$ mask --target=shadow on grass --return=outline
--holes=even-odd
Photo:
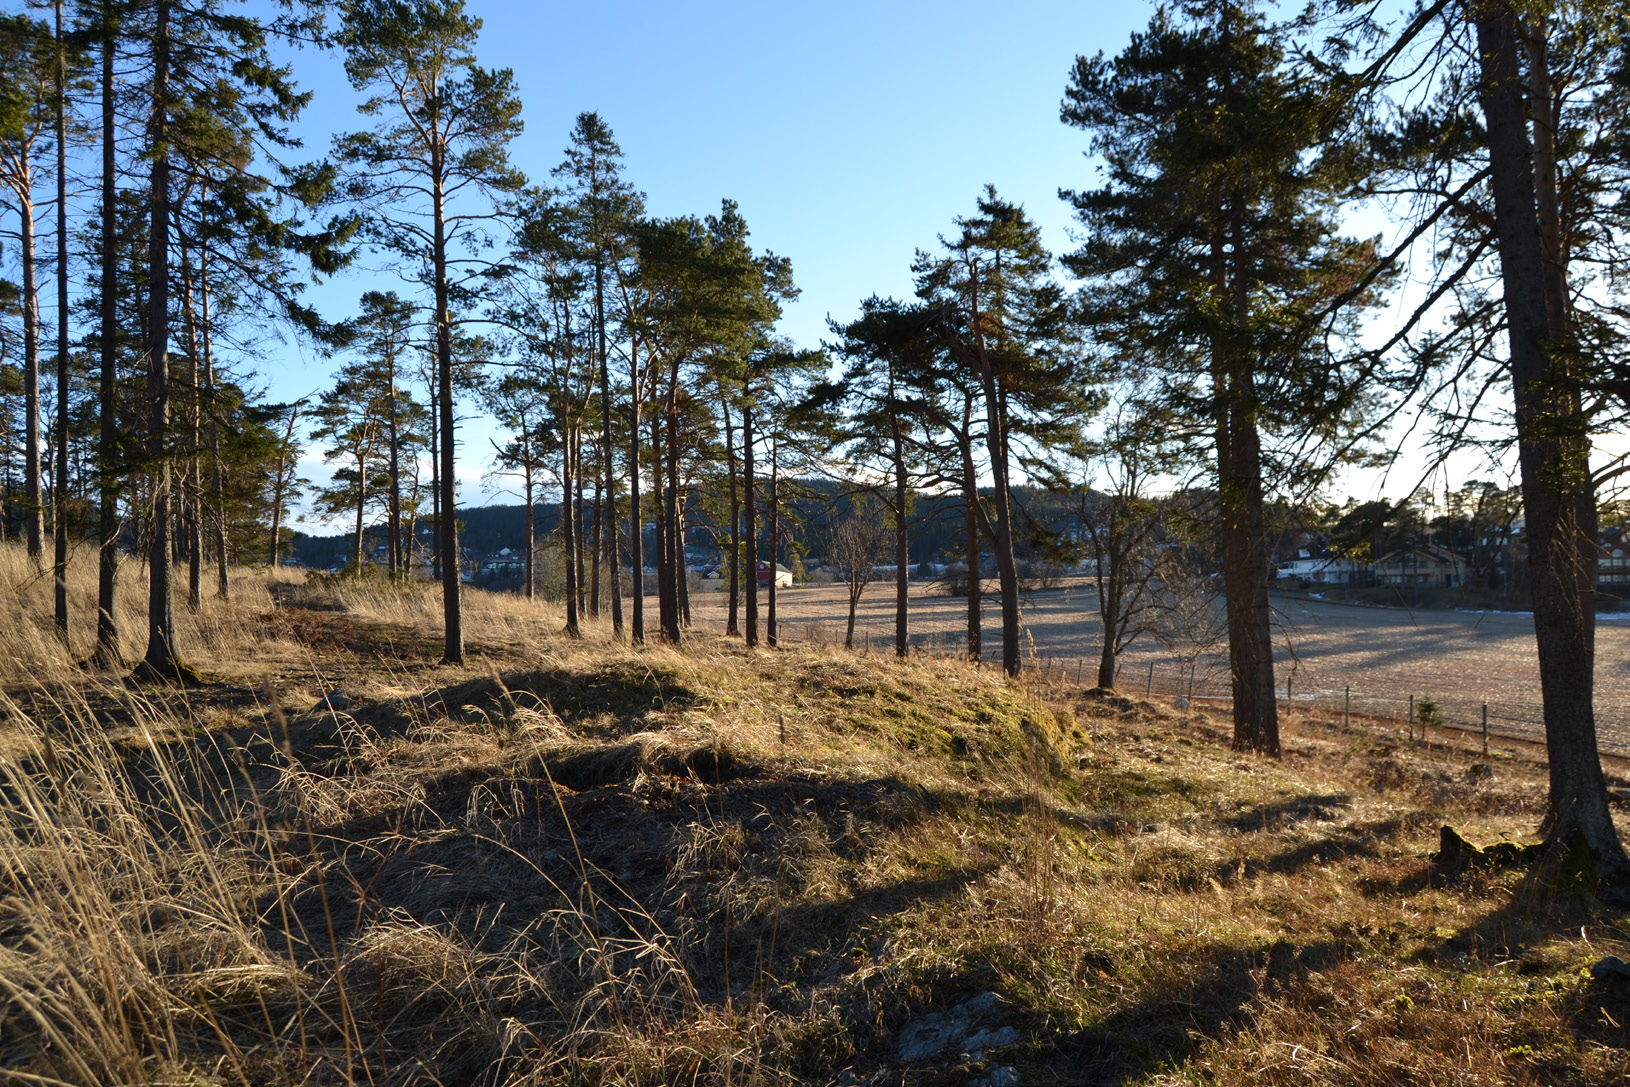
[[[674,670],[636,660],[614,660],[588,670],[544,668],[464,680],[397,703],[380,703],[365,710],[367,723],[383,734],[401,733],[426,714],[459,720],[503,722],[522,710],[553,714],[563,722],[579,727],[599,723],[603,732],[624,734],[646,728],[646,715],[690,709],[705,700],[703,694],[689,686]]]
[[[1291,875],[1310,865],[1316,865],[1347,858],[1380,856],[1382,844],[1395,839],[1409,828],[1410,820],[1406,818],[1393,818],[1349,825],[1334,829],[1331,833],[1263,857],[1248,857],[1219,868],[1218,878],[1237,877],[1242,862],[1246,878],[1267,873]]]
[[[1145,1081],[1154,1072],[1175,1070],[1205,1045],[1250,1020],[1249,1003],[1260,995],[1279,993],[1349,957],[1352,949],[1340,940],[1301,944],[1279,941],[1270,946],[1251,949],[1222,949],[1208,962],[1188,975],[1175,973],[1151,986],[1149,991],[1079,1031],[1048,1036],[1041,1022],[1031,1044],[1005,1052],[1002,1061],[1043,1066],[1060,1082],[1108,1087]]]
[[[1353,800],[1350,793],[1299,796],[1276,802],[1259,805],[1221,821],[1220,825],[1241,833],[1278,830],[1311,820],[1328,822],[1338,818],[1340,809],[1350,808]]]

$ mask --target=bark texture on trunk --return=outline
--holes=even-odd
[[[678,386],[678,363],[671,368],[666,409],[666,446],[663,459],[667,477],[661,491],[663,529],[665,547],[660,566],[666,571],[666,577],[659,577],[659,616],[662,633],[671,643],[678,644],[681,640],[679,590],[679,581],[685,576],[678,504],[679,413],[677,404]]]
[[[896,417],[891,429],[892,452],[895,480],[893,501],[894,539],[894,552],[896,571],[895,650],[897,658],[906,658],[909,654],[909,573],[908,564],[909,528],[907,519],[908,501],[908,487],[902,430]]]
[[[965,397],[962,434],[958,437],[962,462],[965,526],[967,557],[967,659],[976,663],[980,661],[982,653],[982,576],[979,558],[981,543],[981,511],[979,503],[977,472],[972,443],[972,412],[973,398],[971,393]]]
[[[1001,404],[994,377],[987,363],[984,376],[987,417],[987,446],[992,469],[996,518],[992,533],[1001,597],[1003,668],[1008,676],[1017,676],[1021,669],[1019,630],[1018,585],[1013,545],[1011,499]]]
[[[767,518],[770,577],[768,585],[766,631],[767,644],[772,648],[778,646],[777,611],[777,596],[779,539],[778,498],[778,441],[772,441],[772,445]]]
[[[1522,28],[1510,7],[1491,3],[1476,9],[1476,26],[1481,68],[1480,95],[1487,125],[1496,232],[1510,340],[1511,372],[1550,779],[1549,804],[1542,830],[1549,840],[1587,852],[1600,874],[1623,893],[1630,866],[1612,820],[1598,747],[1593,704],[1593,624],[1581,569],[1582,536],[1589,526],[1581,511],[1594,503],[1589,466],[1589,443],[1580,424],[1576,377],[1549,351],[1565,331],[1556,282],[1560,261],[1548,261],[1520,59]]]
[[[734,444],[734,427],[730,418],[728,402],[720,404],[725,426],[728,500],[730,512],[730,524],[728,532],[729,552],[725,573],[728,579],[726,635],[732,637],[740,635],[741,573],[741,504],[737,484],[737,461]]]
[[[114,465],[118,433],[117,402],[116,297],[111,287],[118,273],[113,241],[115,234],[116,174],[114,53],[117,29],[112,17],[112,4],[104,0],[99,14],[105,22],[100,71],[102,137],[100,304],[99,324],[98,457],[98,590],[96,659],[105,666],[118,666],[120,655],[118,629],[114,610],[117,578],[119,522],[118,513],[119,477]]]
[[[67,123],[65,49],[62,0],[55,0],[56,62],[54,66],[56,161],[57,291],[57,388],[56,421],[57,441],[56,474],[53,489],[55,531],[53,572],[54,620],[59,636],[67,641],[69,621],[67,591],[68,533],[67,529],[68,469],[68,436],[70,432],[68,339],[69,321],[66,135]]]
[[[198,325],[193,300],[194,287],[189,250],[183,237],[180,246],[181,264],[182,313],[187,355],[187,408],[190,426],[184,498],[181,504],[188,566],[187,608],[196,615],[201,609],[202,558],[201,461],[201,382]]]
[[[172,485],[167,436],[170,408],[168,337],[169,162],[167,120],[169,2],[162,0],[157,4],[153,46],[154,64],[152,133],[155,151],[151,168],[149,259],[149,432],[147,448],[153,493],[149,548],[149,597],[148,642],[142,666],[148,674],[165,678],[178,678],[181,672],[175,641],[171,553]]]
[[[975,346],[974,355],[985,405],[986,445],[991,472],[996,518],[990,529],[1001,595],[1003,667],[1007,675],[1016,677],[1020,671],[1018,585],[1013,543],[1012,517],[1005,403],[985,337],[977,261],[973,269],[972,318]]]
[[[400,444],[395,358],[392,353],[388,358],[387,424],[389,488],[387,520],[388,573],[393,581],[404,577],[404,568],[401,525]],[[528,539],[531,540],[530,517],[530,479],[528,485]]]
[[[604,305],[604,262],[597,259],[595,269],[595,301],[598,332],[598,361],[601,407],[601,446],[603,459],[601,479],[604,489],[604,507],[596,513],[598,522],[605,527],[605,554],[610,582],[609,604],[612,614],[614,635],[620,640],[625,632],[621,598],[614,455],[607,341]]]
[[[526,548],[525,565],[525,598],[529,601],[535,600],[535,578],[536,528],[533,469],[531,457],[532,453],[529,446],[528,458],[525,468],[524,483],[526,510],[525,519]]]
[[[206,248],[200,255],[200,311],[204,382],[204,395],[208,413],[207,437],[211,466],[212,515],[217,579],[217,596],[224,601],[230,599],[228,536],[224,489],[224,475],[220,444],[219,407],[214,363],[208,252]]]
[[[1233,747],[1278,758],[1280,743],[1274,686],[1271,632],[1271,607],[1268,596],[1269,565],[1263,506],[1260,441],[1251,407],[1255,397],[1249,372],[1226,375],[1217,436],[1220,528],[1223,546],[1224,589],[1227,606],[1233,711]]]
[[[432,470],[431,490],[432,494],[432,520],[431,545],[432,577],[439,582],[442,576],[441,509],[440,402],[439,387],[431,380],[430,447]]]
[[[743,474],[744,490],[743,513],[743,548],[746,573],[745,640],[747,647],[757,646],[759,640],[758,587],[758,549],[753,448],[754,444],[752,410],[750,404],[744,404],[742,416],[743,436]]]
[[[1121,586],[1112,560],[1107,576],[1104,570],[1104,548],[1096,548],[1097,582],[1100,616],[1104,631],[1096,684],[1099,688],[1110,689],[1114,688],[1117,661],[1115,617],[1119,615],[1121,600]]]
[[[37,570],[43,566],[44,509],[42,487],[42,450],[39,354],[39,323],[35,231],[28,149],[24,146],[19,155],[19,174],[24,179],[13,194],[17,201],[22,279],[23,372],[25,425],[24,493],[25,497],[24,519],[27,554]]]
[[[574,553],[577,530],[573,497],[573,467],[571,426],[569,423],[562,444],[562,495],[560,527],[566,572],[566,621],[565,632],[573,638],[581,635],[581,627],[579,618],[578,569]]]
[[[590,549],[592,553],[590,595],[590,615],[596,617],[600,616],[602,587],[601,580],[601,569],[603,558],[603,476],[596,472],[594,497],[590,507],[594,518],[592,529]]]
[[[641,459],[640,452],[641,404],[637,348],[638,340],[630,343],[630,414],[629,449],[630,517],[630,546],[632,575],[631,620],[631,642],[637,646],[645,643],[644,606],[644,564],[643,515],[640,486]]]
[[[440,420],[440,494],[438,528],[444,601],[444,662],[461,665],[465,659],[461,605],[461,560],[457,531],[453,388],[452,383],[452,339],[447,259],[444,178],[445,174],[444,149],[436,144],[432,153],[433,198],[433,272],[435,279],[436,374]]]

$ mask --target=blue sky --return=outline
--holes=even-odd
[[[932,247],[989,181],[1043,224],[1054,252],[1068,248],[1070,215],[1056,190],[1093,183],[1084,134],[1061,125],[1057,108],[1076,54],[1118,50],[1153,13],[1153,5],[1013,0],[1004,4],[888,0],[873,4],[665,3],[541,4],[470,0],[467,10],[485,20],[477,53],[483,65],[513,68],[524,104],[525,133],[511,150],[517,166],[538,180],[559,162],[577,113],[595,109],[613,128],[626,156],[626,177],[646,194],[651,214],[712,213],[725,196],[739,201],[757,246],[791,258],[802,297],[788,309],[780,331],[811,347],[826,334],[826,317],[847,318],[869,293],[907,295],[913,250]],[[362,125],[337,55],[306,52],[294,58],[303,84],[317,95],[300,127],[312,153],[327,148],[328,134]],[[291,345],[268,375],[274,397],[297,397],[325,385],[331,364]],[[316,294],[326,312],[345,316],[376,277],[360,271],[338,278]],[[466,448],[468,502],[488,501],[476,489],[486,444],[484,425],[472,419]]]
[[[726,196],[739,202],[757,246],[791,258],[802,297],[787,309],[780,331],[807,347],[827,335],[827,318],[847,319],[868,294],[908,296],[913,250],[933,247],[957,215],[970,213],[985,182],[1027,207],[1056,254],[1070,248],[1071,214],[1056,192],[1097,182],[1085,135],[1060,123],[1057,109],[1076,55],[1119,51],[1155,12],[1154,4],[1012,0],[1000,6],[959,0],[808,4],[635,2],[563,5],[470,0],[467,10],[485,20],[477,52],[483,65],[513,68],[524,105],[525,133],[510,150],[518,168],[540,181],[560,162],[577,113],[595,109],[612,126],[625,154],[625,170],[655,216],[714,212]],[[326,151],[331,134],[363,125],[337,55],[306,52],[293,58],[303,84],[317,95],[300,128],[313,155]],[[265,370],[274,398],[291,399],[324,387],[334,364],[292,344],[276,352]],[[482,418],[460,424],[463,504],[518,501],[482,479],[494,432]],[[1421,480],[1425,459],[1409,450],[1391,474],[1367,472],[1343,479],[1332,497],[1401,494]],[[377,271],[357,270],[325,285],[314,296],[331,317],[349,316],[362,290],[396,284]],[[1492,474],[1470,454],[1455,458],[1451,481]],[[326,476],[319,452],[311,450],[303,469],[312,479]],[[1372,216],[1354,229],[1378,229]]]

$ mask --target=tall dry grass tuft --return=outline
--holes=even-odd
[[[243,749],[174,739],[179,730],[162,707],[127,692],[117,734],[103,727],[89,702],[59,699],[48,727],[11,699],[0,699],[0,724],[10,739],[0,779],[0,1066],[9,1082],[101,1086],[169,1081],[236,1083],[325,1082],[348,1084],[401,1082],[408,1067],[425,1082],[466,1081],[476,1067],[501,1081],[536,1082],[540,1068],[600,1069],[611,1079],[671,1058],[665,1042],[674,1025],[708,1018],[675,944],[651,913],[581,852],[570,849],[563,870],[510,838],[517,821],[472,800],[463,818],[446,819],[408,789],[390,800],[417,809],[418,839],[393,831],[342,841],[336,830],[380,799],[335,796],[344,786],[262,744],[258,755],[281,765],[272,783],[250,771]],[[442,916],[409,891],[389,906],[359,880],[359,854],[385,857],[440,842],[523,873],[536,893],[487,917]],[[379,743],[359,734],[353,746]]]
[[[19,544],[0,545],[0,684],[74,685],[82,681],[81,663],[89,659],[95,648],[97,605],[97,551],[86,543],[71,548],[68,571],[69,641],[64,645],[54,626],[50,567],[38,570]],[[211,581],[196,613],[178,599],[176,611],[180,650],[187,660],[206,665],[239,659],[266,634],[258,618],[273,607],[273,585],[299,583],[301,573],[235,568],[229,572],[230,601],[219,600]],[[115,617],[120,635],[120,652],[125,661],[137,661],[146,648],[147,584],[145,563],[135,556],[122,556],[116,591]]]
[[[0,573],[17,585],[0,683],[0,1082],[61,1085],[712,1084],[862,1082],[1004,1082],[997,1069],[1019,1067],[1026,1082],[1624,1082],[1622,993],[1584,970],[1610,948],[1629,958],[1619,919],[1568,905],[1534,915],[1508,909],[1511,873],[1445,885],[1424,858],[1439,822],[1481,811],[1472,832],[1485,841],[1529,821],[1544,780],[1502,763],[1471,774],[1444,752],[1376,749],[1373,736],[1302,730],[1282,765],[1237,757],[1220,722],[1122,698],[1080,696],[1072,706],[953,660],[857,656],[819,645],[759,652],[700,633],[683,647],[618,645],[604,623],[565,638],[557,609],[479,590],[466,597],[471,666],[437,664],[440,599],[434,586],[239,574],[239,604],[182,617],[191,652],[222,679],[204,690],[131,690],[49,642],[48,588],[6,553]],[[977,1045],[914,1063],[895,1059],[907,1022],[991,989],[1002,996]]]
[[[301,985],[301,969],[276,955],[246,918],[279,877],[264,861],[266,828],[251,798],[233,799],[200,760],[179,759],[157,739],[169,730],[158,709],[137,696],[126,697],[130,749],[118,749],[85,702],[58,701],[65,715],[47,730],[9,698],[0,702],[0,715],[16,755],[0,761],[0,786],[9,802],[0,811],[0,872],[5,877],[0,919],[0,983],[8,997],[0,1036],[8,1039],[3,1064],[24,1082],[137,1083],[188,1060],[202,1035],[227,1066],[242,1064],[243,1056],[214,1014],[219,1004],[244,998],[280,1004]],[[194,795],[213,790],[221,801],[207,806]]]

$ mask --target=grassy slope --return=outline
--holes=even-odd
[[[1577,890],[1554,891],[1514,873],[1436,874],[1427,858],[1444,821],[1483,841],[1531,831],[1544,780],[1521,761],[1422,749],[1309,721],[1292,726],[1282,764],[1229,753],[1221,720],[1121,698],[1019,688],[952,662],[863,658],[807,649],[753,653],[719,639],[635,653],[602,636],[568,643],[543,611],[474,593],[472,666],[434,667],[434,598],[284,588],[281,607],[238,605],[242,627],[201,661],[219,680],[205,692],[140,694],[36,666],[9,679],[0,781],[10,797],[0,837],[0,1070],[75,1083],[969,1083],[1004,1065],[1039,1083],[1621,1083],[1627,1075],[1627,992],[1585,970],[1609,952],[1630,957],[1625,922]],[[898,1033],[911,1019],[990,990],[1003,1000],[981,1025],[1017,1028],[1017,1041],[971,1058],[953,1048],[920,1062],[898,1060]]]

